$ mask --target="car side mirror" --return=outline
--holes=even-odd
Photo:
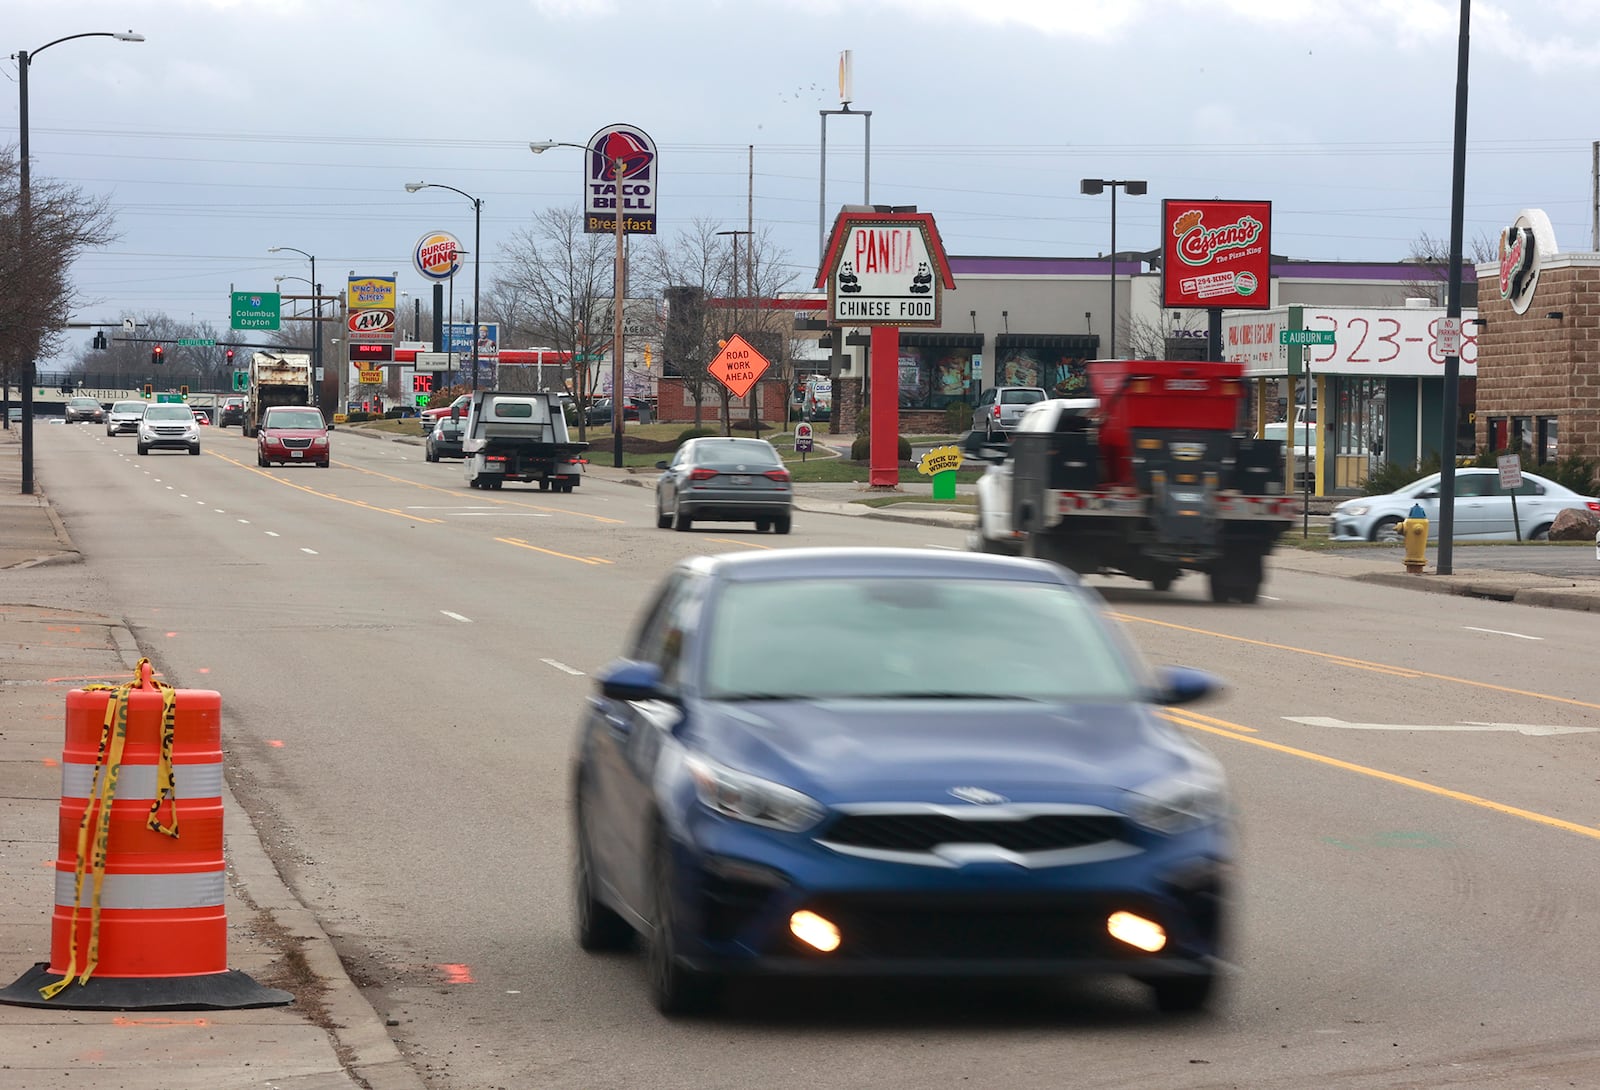
[[[664,685],[661,667],[655,663],[626,659],[618,659],[604,667],[597,675],[597,682],[603,696],[613,700],[628,701],[662,700],[676,702],[678,697]]]
[[[1160,668],[1158,672],[1158,689],[1154,702],[1170,707],[1195,702],[1213,694],[1223,688],[1220,679],[1205,671],[1189,667],[1170,666]]]
[[[1439,497],[1439,492],[1433,489],[1429,489],[1419,494],[1418,498],[1423,499],[1435,499]]]
[[[662,470],[665,470],[669,468],[669,463],[664,460],[658,460],[655,464],[655,468]]]

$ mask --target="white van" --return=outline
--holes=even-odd
[[[830,378],[813,375],[807,377],[802,395],[801,406],[801,417],[806,420],[827,420],[831,418],[832,398],[832,383]]]

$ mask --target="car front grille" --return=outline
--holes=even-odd
[[[282,443],[285,449],[309,449],[312,441],[308,438],[283,438]]]
[[[183,438],[187,433],[187,429],[183,424],[169,425],[156,424],[152,426],[151,431],[157,438]]]
[[[824,843],[838,847],[897,853],[930,853],[944,845],[983,844],[1022,854],[1069,850],[1121,839],[1125,831],[1121,818],[1107,814],[1067,813],[1022,815],[1014,819],[969,820],[946,813],[863,813],[845,814],[820,836]]]
[[[836,924],[844,940],[834,957],[844,960],[995,960],[1006,961],[1113,959],[1134,960],[1142,955],[1108,938],[1105,922],[1109,913],[1120,908],[1140,912],[1142,898],[1111,898],[1101,895],[1065,895],[1009,896],[992,894],[933,895],[920,894],[835,895],[816,899],[805,906]],[[796,941],[785,940],[791,954],[809,957],[816,956]],[[1141,913],[1160,920],[1152,907]]]

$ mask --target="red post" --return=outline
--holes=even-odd
[[[872,326],[870,336],[870,429],[869,482],[871,486],[897,486],[899,478],[898,431],[899,326]]]

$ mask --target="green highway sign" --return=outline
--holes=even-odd
[[[182,346],[215,347],[217,342],[212,338],[181,338],[176,341],[177,345]]]
[[[1279,340],[1280,345],[1298,345],[1302,346],[1313,345],[1335,345],[1335,331],[1331,330],[1285,329],[1280,331]]]
[[[244,391],[248,390],[248,372],[244,370],[236,370],[232,372],[232,389],[235,391]]]
[[[280,295],[276,292],[232,292],[232,328],[236,330],[280,330]]]

